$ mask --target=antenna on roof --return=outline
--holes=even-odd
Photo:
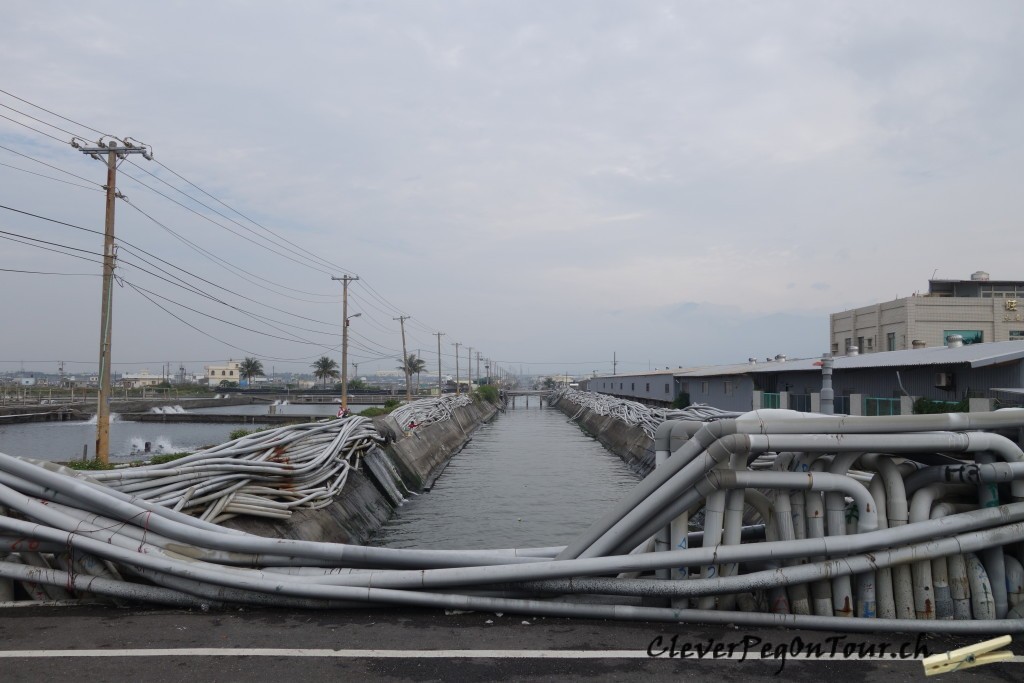
[[[935,279],[935,275],[937,274],[938,268],[936,268],[933,272],[933,273],[930,279],[933,280]]]

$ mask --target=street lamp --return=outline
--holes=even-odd
[[[341,380],[342,386],[342,396],[341,407],[339,413],[339,417],[344,415],[347,411],[348,407],[347,394],[347,358],[348,336],[348,329],[351,319],[361,316],[361,313],[355,313],[345,318],[345,323],[343,329],[342,362],[342,376]]]

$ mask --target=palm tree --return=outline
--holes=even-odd
[[[407,384],[412,373],[417,375],[417,394],[419,393],[420,373],[427,368],[426,362],[414,354],[410,354],[403,365],[397,366],[397,369],[403,370],[406,375]]]
[[[249,386],[251,387],[254,379],[264,373],[262,363],[257,359],[253,357],[247,357],[240,363],[239,370],[240,377],[247,380]]]
[[[313,373],[316,378],[323,380],[325,389],[328,378],[339,378],[338,362],[324,355],[312,364]]]

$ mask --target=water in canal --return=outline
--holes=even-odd
[[[149,423],[115,420],[110,424],[110,456],[112,461],[138,460],[148,441],[153,453],[169,453],[191,450],[228,441],[231,431],[242,428],[251,430],[265,425],[247,424]],[[83,445],[87,443],[89,457],[93,457],[95,452],[96,426],[94,420],[90,422],[81,421],[28,423],[0,426],[0,452],[43,460],[64,461],[81,458]]]
[[[373,540],[374,545],[398,548],[443,548],[458,549],[563,545],[568,542],[635,486],[639,478],[626,465],[554,408],[509,410],[475,432],[472,441],[452,459],[430,492],[416,496],[402,506]]]

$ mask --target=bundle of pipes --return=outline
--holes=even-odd
[[[708,421],[738,417],[741,413],[722,410],[714,407],[702,404],[694,404],[684,409],[656,408],[636,402],[594,392],[583,392],[569,388],[563,388],[553,394],[550,401],[555,402],[563,398],[580,406],[580,414],[584,410],[590,410],[599,415],[605,416],[610,415],[628,424],[641,427],[652,440],[657,429],[665,420],[689,420]]]
[[[666,421],[654,435],[660,466],[566,547],[487,550],[402,550],[264,538],[225,529],[110,488],[0,454],[0,502],[10,513],[0,517],[0,553],[17,551],[19,558],[0,559],[0,576],[23,583],[27,592],[47,587],[175,605],[251,604],[319,608],[400,605],[541,615],[809,628],[855,632],[1024,633],[1024,571],[1021,566],[1024,537],[1024,451],[1013,441],[1024,427],[1024,411],[885,417],[837,417],[764,410],[712,422]],[[741,524],[745,505],[755,508],[764,524],[762,538],[753,538]],[[771,471],[752,471],[746,464],[763,452],[775,454]],[[704,508],[704,534],[688,533],[687,515]],[[873,475],[867,485],[844,474],[855,465]],[[668,533],[670,542],[649,553],[650,541]],[[599,602],[580,601],[579,595],[601,597]],[[636,577],[654,571],[656,579]]]
[[[394,410],[390,413],[405,430],[411,424],[418,427],[434,422],[444,421],[452,418],[455,409],[473,403],[472,398],[464,393],[459,395],[446,395],[438,397],[419,399],[403,405]]]
[[[360,458],[384,441],[369,419],[357,416],[288,426],[247,435],[220,445],[165,463],[94,472],[92,478],[116,490],[155,504],[194,514],[202,519],[218,523],[242,514],[281,519],[288,518],[294,509],[323,507],[329,505],[345,484],[349,471],[358,466]]]

